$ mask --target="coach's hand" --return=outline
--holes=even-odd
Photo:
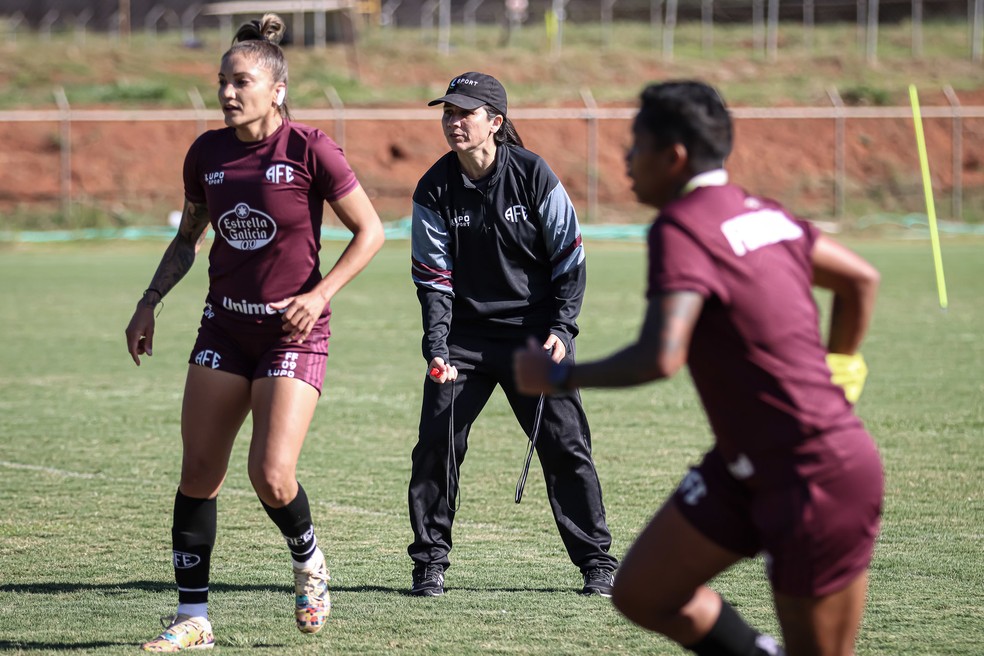
[[[543,344],[542,349],[550,354],[552,361],[556,363],[562,362],[566,356],[566,347],[560,337],[555,334],[551,333]]]
[[[447,363],[441,357],[434,357],[430,362],[428,368],[428,377],[433,381],[437,383],[442,384],[448,381],[453,381],[457,379],[458,375],[457,368]]]

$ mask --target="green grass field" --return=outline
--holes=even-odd
[[[219,653],[364,654],[682,654],[674,645],[627,624],[605,599],[578,597],[579,575],[566,558],[547,506],[536,463],[521,506],[511,499],[527,445],[501,396],[497,394],[476,425],[462,475],[462,500],[445,597],[423,601],[403,595],[409,581],[406,491],[424,364],[419,354],[419,314],[409,275],[408,242],[389,242],[370,268],[336,299],[328,382],[299,467],[333,573],[335,610],[326,630],[312,638],[293,629],[291,576],[286,549],[252,492],[244,469],[248,431],[238,444],[219,506],[219,536],[214,555],[211,605]],[[205,290],[204,258],[168,298],[158,322],[155,356],[137,369],[124,350],[123,329],[163,250],[164,243],[116,242],[4,247],[0,252],[2,342],[0,351],[0,653],[129,654],[157,632],[157,617],[173,611],[176,599],[169,562],[170,512],[179,469],[179,407],[187,359]],[[984,339],[984,242],[943,241],[950,308],[939,310],[928,241],[853,242],[883,273],[883,289],[865,354],[872,372],[858,409],[881,446],[887,474],[885,517],[873,567],[869,606],[857,649],[861,655],[978,655],[984,642]],[[584,395],[610,522],[619,556],[711,438],[687,376],[672,381],[627,391],[587,391]],[[635,336],[642,310],[644,247],[636,243],[588,242],[590,284],[581,320],[580,358],[601,356]],[[729,571],[714,583],[751,621],[766,631],[777,631],[760,560]],[[327,243],[324,258],[332,262],[342,244]]]

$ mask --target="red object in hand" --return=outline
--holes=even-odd
[[[437,367],[434,367],[430,370],[429,375],[433,377],[439,377],[441,372],[440,371]]]

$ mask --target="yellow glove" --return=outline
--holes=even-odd
[[[842,388],[848,401],[852,404],[856,403],[862,392],[868,371],[866,364],[860,352],[851,355],[835,353],[828,353],[826,357],[827,364],[832,374],[831,381]]]

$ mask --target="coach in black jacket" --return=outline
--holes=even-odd
[[[424,385],[418,442],[412,453],[412,472],[408,494],[414,540],[407,550],[414,563],[412,595],[431,596],[443,594],[457,493],[457,474],[465,454],[470,427],[499,384],[528,437],[540,426],[536,446],[553,514],[568,554],[584,577],[583,593],[609,595],[617,561],[609,552],[611,537],[606,522],[600,484],[591,458],[590,431],[577,393],[539,399],[518,394],[511,373],[512,353],[532,336],[558,361],[573,360],[578,317],[585,287],[584,253],[575,211],[563,186],[543,159],[526,149],[508,118],[506,92],[495,78],[471,71],[452,80],[446,95],[428,104],[444,104],[442,126],[451,151],[436,162],[420,180],[413,196],[412,274],[422,308],[424,336],[422,346],[429,373]]]

